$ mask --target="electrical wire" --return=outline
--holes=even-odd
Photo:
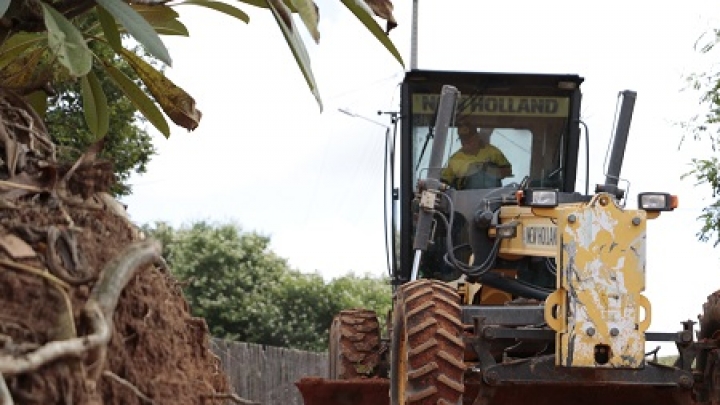
[[[454,221],[454,204],[451,198],[446,193],[439,193],[441,197],[447,201],[450,214],[449,219],[442,213],[436,212],[437,216],[442,220],[446,227],[446,248],[447,252],[444,258],[447,262],[467,275],[474,277],[479,277],[493,268],[495,262],[499,251],[501,239],[497,237],[490,252],[483,263],[479,265],[467,265],[456,258],[454,254],[454,247],[452,241],[452,225]]]
[[[557,274],[557,267],[552,258],[550,257],[546,257],[544,263],[545,261],[545,268],[548,272],[554,276],[558,275]]]

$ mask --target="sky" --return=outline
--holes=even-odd
[[[166,75],[194,96],[203,117],[198,129],[190,133],[176,126],[168,140],[151,130],[158,152],[143,175],[132,177],[133,195],[123,199],[133,220],[140,224],[166,220],[176,227],[196,221],[236,222],[246,231],[256,231],[271,238],[271,249],[302,272],[318,272],[328,279],[352,272],[386,275],[383,218],[383,150],[388,116],[377,111],[398,111],[399,84],[410,61],[411,1],[395,0],[395,15],[400,25],[390,35],[407,64],[404,69],[362,26],[340,2],[319,0],[321,43],[307,45],[324,106],[321,113],[269,11],[233,2],[252,17],[249,25],[224,15],[190,5],[177,8],[190,31],[190,38],[165,38],[174,63]],[[653,306],[651,331],[676,331],[683,320],[695,319],[707,295],[720,287],[719,250],[697,240],[698,216],[711,199],[709,189],[679,178],[688,171],[691,157],[710,157],[710,143],[690,140],[680,143],[684,132],[678,125],[699,112],[698,95],[686,89],[686,76],[710,67],[713,62],[694,49],[698,37],[719,25],[720,3],[705,0],[653,3],[634,1],[545,1],[482,2],[471,0],[419,0],[418,69],[577,74],[584,77],[582,117],[590,129],[590,187],[604,180],[603,167],[619,91],[636,90],[637,98],[621,177],[629,181],[629,208],[634,208],[637,192],[662,191],[679,195],[680,208],[648,224],[647,291]],[[586,176],[581,168],[577,184],[584,185]]]

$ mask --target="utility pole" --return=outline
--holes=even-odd
[[[418,45],[417,47],[418,39],[418,0],[413,0],[412,20],[411,35],[411,50],[410,69],[413,70],[417,69],[417,63]]]

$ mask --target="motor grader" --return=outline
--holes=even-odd
[[[636,209],[626,207],[628,197],[619,180],[636,94],[631,91],[622,91],[604,183],[577,192],[576,179],[582,137],[580,111],[582,77],[576,75],[486,73],[414,70],[407,72],[401,88],[400,135],[400,189],[393,192],[399,209],[399,246],[399,257],[392,260],[393,308],[385,321],[368,309],[347,309],[336,316],[330,328],[329,375],[325,379],[307,378],[298,383],[306,405],[337,404],[447,405],[584,404],[720,404],[720,368],[715,335],[720,326],[716,298],[711,296],[700,319],[698,336],[693,320],[678,322],[678,331],[650,332],[652,305],[643,293],[646,280],[646,237],[647,222],[677,207],[677,197],[665,192],[639,192]],[[460,147],[456,129],[461,125],[491,129],[490,144],[501,150],[512,168],[511,174],[488,182],[473,182],[474,178],[498,175],[489,164],[477,165],[459,182],[447,182],[443,172],[450,158]],[[662,343],[676,346],[673,365],[659,364],[657,352],[645,348]]]

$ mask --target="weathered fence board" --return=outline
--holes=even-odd
[[[241,397],[252,401],[259,402],[263,405],[302,405],[302,399],[294,383],[304,376],[325,376],[327,372],[327,353],[318,353],[239,342],[235,342],[218,339],[212,339],[212,350],[221,359],[223,367],[227,374],[234,392]]]

